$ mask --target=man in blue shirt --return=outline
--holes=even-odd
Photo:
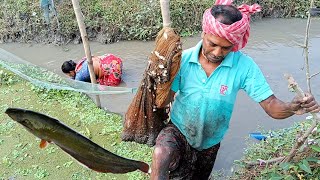
[[[285,103],[275,97],[260,69],[250,57],[238,51],[246,45],[249,35],[249,14],[259,10],[259,5],[250,6],[244,5],[238,8],[231,5],[219,5],[224,4],[224,0],[218,0],[213,8],[208,9],[204,14],[202,40],[194,47],[184,51],[183,50],[180,69],[173,82],[171,96],[174,100],[171,109],[170,116],[171,122],[162,130],[158,136],[153,156],[151,172],[151,179],[208,179],[212,170],[221,141],[228,128],[236,97],[239,90],[242,89],[255,101],[259,103],[269,116],[276,119],[283,119],[296,114],[302,114],[306,112],[319,112],[320,108],[311,94],[306,94],[305,98],[296,97],[289,103]],[[231,0],[225,0],[230,3]]]

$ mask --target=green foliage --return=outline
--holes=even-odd
[[[310,6],[310,0],[260,0],[258,1],[262,8],[262,12],[259,16],[266,17],[287,18],[293,17],[300,18],[306,18],[307,16],[306,12],[309,10]],[[247,4],[257,3],[257,1],[255,0],[244,0],[241,2],[249,3]],[[320,2],[319,0],[315,0],[314,2],[314,6],[318,7],[320,6]]]
[[[253,167],[248,168],[245,162],[252,161],[256,161],[257,159],[261,159],[265,160],[272,159],[278,157],[283,157],[289,154],[289,152],[295,143],[296,141],[296,137],[300,136],[304,132],[310,127],[310,122],[303,122],[305,123],[295,124],[293,127],[272,132],[273,137],[259,143],[254,144],[250,144],[246,151],[243,159],[235,163],[240,167],[235,173],[234,179],[238,178],[259,179],[279,179],[283,180],[292,179],[317,179],[320,175],[320,135],[319,131],[314,131],[310,137],[309,135],[307,142],[301,147],[292,161],[288,163],[270,164],[260,166],[260,165]],[[264,134],[270,134],[270,132]]]
[[[85,18],[85,22],[87,29],[88,38],[91,40],[96,40],[103,43],[110,43],[122,40],[153,40],[162,27],[162,20],[160,8],[160,4],[158,0],[80,0],[81,10]],[[51,16],[50,25],[46,25],[43,19],[43,13],[38,0],[7,0],[6,3],[1,3],[0,7],[3,11],[0,11],[0,41],[21,41],[25,42],[34,41],[40,42],[40,41],[61,43],[76,39],[80,39],[80,35],[72,4],[72,1],[54,1],[58,15],[57,17]],[[176,28],[178,33],[182,36],[189,36],[197,33],[201,30],[202,16],[205,9],[209,8],[213,4],[211,0],[177,0],[170,2],[170,14],[172,23],[172,27]],[[307,0],[283,0],[262,0],[258,2],[262,7],[262,12],[257,15],[263,17],[294,17],[305,18],[310,2]],[[241,1],[234,1],[238,6],[244,2],[250,4],[256,3],[256,0],[243,0]],[[315,0],[315,6],[320,6],[320,0]]]
[[[0,14],[0,41],[13,40],[13,41],[18,40],[26,42],[32,41],[34,37],[34,33],[38,33],[43,34],[44,24],[40,23],[41,11],[39,7],[39,1],[15,0],[7,0],[0,4],[1,11]]]
[[[43,168],[38,166],[39,165],[36,165],[32,167],[36,170],[34,176],[36,179],[42,179],[50,175],[47,170]]]
[[[3,70],[0,69],[0,88],[2,84],[3,85],[10,85],[14,84],[14,83],[19,81],[19,79],[14,76],[15,75],[11,73],[11,72]]]
[[[127,158],[149,162],[151,157],[152,150],[149,146],[128,142],[121,142],[120,136],[122,128],[122,117],[116,114],[108,113],[102,109],[98,108],[88,96],[84,94],[70,91],[50,90],[38,87],[22,80],[10,86],[5,86],[1,87],[0,96],[1,103],[0,109],[0,179],[7,179],[11,177],[22,179],[50,179],[55,178],[55,174],[59,174],[59,178],[69,179],[147,179],[147,176],[139,171],[125,174],[98,173],[87,169],[77,163],[59,148],[51,143],[46,149],[42,150],[39,147],[39,138],[36,142],[35,137],[21,126],[10,119],[4,112],[9,107],[18,107],[28,109],[47,114],[60,120],[77,131],[81,133],[112,152]],[[45,82],[53,78],[47,75],[44,78]],[[17,78],[13,75],[13,79]]]

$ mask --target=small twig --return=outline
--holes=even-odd
[[[299,149],[305,142],[315,127],[317,127],[317,126],[319,119],[318,115],[315,113],[311,113],[311,114],[313,117],[313,122],[310,128],[299,138],[298,139],[296,143],[292,148],[287,156],[281,161],[282,163],[287,162],[288,162],[294,157],[296,153]],[[285,75],[289,83],[289,87],[293,89],[298,95],[304,97],[304,93],[302,90],[295,81],[292,76],[288,75]]]
[[[308,88],[308,92],[312,93],[311,92],[310,75],[309,58],[308,60],[309,52],[308,44],[309,42],[309,32],[311,20],[311,16],[309,12],[308,14],[308,19],[307,21],[306,32],[304,45],[305,59],[306,75],[307,84]],[[310,5],[310,7],[311,9],[314,3],[314,0],[311,0]]]
[[[318,72],[310,76],[310,79],[319,74],[320,74],[320,72]]]
[[[293,41],[293,43],[302,48],[305,48],[305,45],[300,43],[296,41]]]
[[[278,162],[283,160],[285,157],[276,157],[278,158],[268,159],[270,160],[264,160],[258,159],[255,161],[253,161],[247,162],[245,160],[246,166],[250,167],[255,165],[270,164]]]

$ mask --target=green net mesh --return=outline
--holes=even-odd
[[[96,95],[103,94],[115,94],[132,93],[136,92],[137,88],[117,87],[106,86],[98,84],[87,83],[85,82],[77,81],[60,76],[44,68],[37,66],[26,61],[12,54],[11,53],[0,48],[0,66],[14,73],[24,79],[34,84],[34,85],[48,89],[67,90],[75,91],[90,94]]]

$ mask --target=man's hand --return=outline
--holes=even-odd
[[[313,95],[309,93],[305,93],[305,97],[297,96],[289,103],[290,108],[295,114],[299,115],[310,112],[313,113],[317,113],[320,111],[320,107],[316,101]]]

